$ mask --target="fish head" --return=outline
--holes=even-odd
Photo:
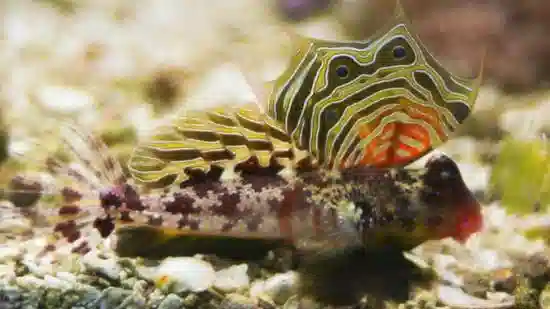
[[[420,191],[419,197],[422,203],[427,206],[428,214],[424,223],[434,232],[435,238],[440,239],[450,237],[461,243],[465,243],[472,235],[480,231],[483,227],[483,222],[482,207],[464,181],[457,165],[452,159],[445,155],[436,155],[428,160],[425,165],[425,170],[422,176],[422,187]]]

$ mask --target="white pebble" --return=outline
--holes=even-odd
[[[457,260],[454,256],[445,254],[436,254],[433,259],[434,267],[436,270],[440,270],[447,269],[449,266],[456,265],[457,261]]]
[[[115,260],[111,259],[107,259],[105,260],[100,258],[94,254],[87,254],[82,257],[81,261],[84,268],[90,271],[97,272],[113,280],[118,280],[120,276],[121,268]]]
[[[258,298],[265,295],[272,299],[275,303],[279,304],[283,304],[292,296],[296,294],[299,280],[298,274],[294,272],[290,271],[285,273],[275,275],[264,282],[255,282],[252,287],[250,291],[251,298],[252,297]]]
[[[461,277],[457,276],[454,272],[450,271],[450,267],[457,265],[457,260],[454,256],[450,255],[440,254],[436,254],[433,259],[433,267],[442,278],[447,281],[457,285],[462,285],[463,281]]]
[[[59,278],[54,277],[50,275],[46,275],[44,278],[44,281],[46,285],[50,288],[58,289],[62,289],[62,290],[71,288],[71,284],[68,284],[70,283]]]
[[[492,203],[492,204],[485,206],[483,210],[484,222],[486,229],[499,229],[503,227],[508,223],[509,219],[505,209],[496,203]]]
[[[483,270],[489,271],[494,270],[495,270],[501,267],[500,258],[499,259],[499,254],[496,250],[481,249],[481,250],[477,252],[477,254],[476,258],[480,264]]]
[[[437,286],[437,294],[440,301],[444,304],[451,307],[456,308],[494,308],[492,309],[501,308],[511,308],[514,304],[514,300],[508,300],[501,302],[492,301],[471,296],[467,294],[460,289],[459,288],[442,285]]]
[[[77,277],[73,274],[69,272],[57,272],[56,274],[57,278],[58,278],[67,282],[73,283],[77,283]]]
[[[0,263],[4,263],[10,260],[13,260],[18,257],[22,254],[22,250],[18,247],[5,245],[1,245],[3,246],[0,246]]]
[[[216,273],[216,278],[214,282],[214,286],[219,289],[225,292],[229,292],[234,291],[248,287],[250,283],[250,281],[247,273],[248,269],[248,264],[241,264],[239,265],[235,265],[221,270]]]
[[[16,284],[22,287],[30,289],[34,289],[39,288],[44,286],[45,284],[44,280],[43,280],[32,275],[25,275],[23,276],[17,277],[15,280]]]
[[[488,300],[497,302],[501,303],[508,302],[514,299],[514,296],[504,292],[487,292],[487,298]]]
[[[37,90],[37,101],[45,107],[52,110],[64,113],[71,113],[94,105],[94,99],[89,94],[84,91],[60,86],[45,86]]]
[[[153,280],[162,288],[169,286],[177,293],[187,291],[198,292],[203,291],[212,286],[214,281],[216,278],[216,273],[212,265],[204,261],[195,258],[185,257],[166,258],[152,273]]]
[[[184,308],[183,304],[183,300],[178,296],[174,294],[170,294],[166,296],[166,298],[159,304],[158,308],[161,309],[171,309]]]
[[[249,292],[250,297],[256,299],[260,298],[265,295],[264,292],[265,281],[263,280],[256,280],[251,283],[251,284]]]
[[[32,227],[32,222],[28,219],[14,213],[15,216],[8,218],[3,218],[0,223],[0,232],[4,232],[4,233],[8,232],[14,234],[18,233],[22,233],[31,229]]]
[[[36,276],[43,278],[46,275],[51,274],[53,273],[54,265],[51,263],[47,263],[42,262],[38,259],[39,260],[35,260],[34,257],[26,257],[20,262],[28,268],[29,272]]]
[[[4,282],[8,282],[12,279],[16,277],[15,271],[15,267],[13,263],[9,263],[11,264],[0,264],[0,283]]]

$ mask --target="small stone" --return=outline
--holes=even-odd
[[[162,289],[168,288],[178,293],[187,291],[198,292],[203,291],[211,287],[216,277],[215,271],[211,264],[195,258],[185,257],[175,257],[163,260],[160,265],[153,270],[152,275],[154,282]]]
[[[506,226],[509,218],[507,214],[506,209],[495,203],[485,206],[484,210],[484,223],[488,230],[489,229],[498,230]]]
[[[227,295],[220,305],[221,308],[244,309],[254,309],[258,308],[258,306],[256,302],[251,299],[239,294],[233,293]]]
[[[48,109],[63,113],[70,113],[82,110],[91,107],[96,104],[94,100],[87,92],[72,88],[60,86],[45,86],[37,90],[37,99],[40,104]]]
[[[513,292],[517,287],[519,277],[511,270],[513,269],[504,268],[497,271],[493,272],[493,289],[497,292],[513,293]]]
[[[540,308],[550,308],[550,284],[547,284],[541,293],[539,298],[539,302]]]
[[[24,208],[32,206],[40,199],[43,188],[41,183],[39,181],[18,175],[11,179],[9,186],[10,191],[8,197],[8,198],[15,206]]]
[[[528,309],[533,309],[538,308],[539,302],[539,293],[536,289],[532,288],[527,278],[522,278],[519,282],[517,287],[514,292],[515,302],[515,308]]]
[[[115,287],[110,287],[101,292],[101,297],[96,300],[95,303],[99,304],[99,308],[116,308],[127,301],[128,298],[132,296],[132,291],[127,290]],[[94,306],[89,306],[92,307]]]
[[[0,263],[5,263],[10,260],[14,260],[19,257],[21,256],[22,252],[21,248],[11,245],[0,245]]]
[[[265,291],[265,280],[254,280],[256,281],[252,282],[250,288],[249,293],[251,297],[256,298],[261,298],[266,295],[264,289]]]
[[[11,264],[0,264],[0,280],[8,280],[12,279],[16,276],[15,271],[15,267],[14,263],[9,263]]]
[[[0,223],[0,233],[10,232],[13,234],[23,233],[31,230],[32,226],[32,225],[31,221],[21,216],[19,217],[15,217],[2,219]]]
[[[486,294],[486,298],[491,301],[493,301],[499,303],[506,303],[512,301],[513,301],[513,297],[510,293],[500,292],[487,292]]]
[[[490,288],[491,282],[490,278],[486,275],[478,273],[469,273],[464,276],[464,283],[463,290],[467,293],[474,296],[482,298],[486,297],[486,293],[488,292]]]
[[[22,275],[24,276],[17,277],[15,281],[17,285],[27,289],[38,289],[44,286],[45,284],[44,280],[41,279],[33,275]]]
[[[132,278],[127,278],[123,280],[122,279],[121,286],[124,288],[131,289],[137,283],[138,279],[136,278],[130,277]]]
[[[74,274],[67,272],[62,272],[62,271],[56,273],[57,278],[58,278],[67,282],[73,283],[73,284],[77,282],[77,278]]]
[[[44,281],[48,288],[57,289],[68,289],[72,287],[72,285],[68,282],[50,275],[46,275],[44,278]]]
[[[168,294],[163,301],[159,304],[158,309],[178,309],[182,308],[184,303],[182,299],[178,296],[175,294]]]
[[[25,256],[21,261],[21,265],[25,267],[28,271],[30,273],[38,277],[43,278],[44,276],[53,274],[54,270],[54,265],[49,261],[45,257],[43,260],[35,259],[31,257]]]
[[[25,217],[18,208],[14,207],[14,205],[8,201],[0,202],[0,218],[1,216],[0,224],[0,233],[8,233],[12,234],[23,233],[32,230],[32,224],[31,220]]]
[[[0,287],[0,302],[1,305],[0,308],[5,309],[18,308],[18,306],[22,301],[24,298],[23,291],[17,287],[4,285]],[[11,306],[11,307],[7,305],[8,304],[12,305]],[[4,306],[5,304],[5,307],[1,307]]]
[[[89,308],[89,304],[93,302],[100,297],[101,293],[100,291],[91,287],[87,287],[83,288],[72,289],[64,292],[62,296],[61,305],[53,308],[65,308],[82,309]]]
[[[195,307],[199,301],[199,298],[197,294],[194,294],[192,293],[188,295],[183,299],[183,304],[187,307]]]
[[[433,258],[433,266],[437,271],[441,271],[457,264],[457,260],[453,255],[443,254],[436,254]]]
[[[119,274],[119,279],[121,280],[125,280],[129,278],[129,275],[127,271],[125,270],[121,270],[121,272]]]
[[[220,290],[226,292],[234,291],[248,287],[250,281],[247,273],[248,269],[248,264],[240,264],[226,268],[221,270],[216,273],[216,278],[214,282],[214,286]]]
[[[514,268],[517,273],[528,277],[532,279],[542,277],[549,273],[550,273],[550,265],[548,257],[546,257],[544,253],[539,252],[528,256],[518,257]]]
[[[102,259],[94,254],[88,254],[83,256],[81,260],[84,267],[88,272],[95,272],[100,274],[106,277],[111,280],[118,281],[120,277],[120,273],[122,270],[120,266],[115,260],[111,259]]]
[[[307,297],[301,298],[297,296],[293,296],[286,301],[283,307],[283,308],[288,309],[317,309],[321,307],[323,307],[322,306],[312,299]]]
[[[482,269],[486,271],[492,271],[501,268],[501,261],[500,254],[498,251],[490,249],[479,249],[475,254],[476,259],[478,262],[478,266]]]
[[[458,308],[510,308],[515,304],[512,300],[499,303],[476,297],[466,294],[464,291],[457,287],[447,286],[439,284],[436,288],[437,296],[440,302],[447,306]]]
[[[257,297],[261,297],[262,295],[266,295],[270,297],[275,303],[280,304],[284,304],[289,298],[297,293],[298,287],[298,281],[299,279],[296,273],[291,271],[291,272],[284,273],[275,275],[262,283],[256,282],[251,289],[250,296]]]
[[[148,295],[148,300],[147,304],[148,308],[158,308],[159,306],[164,300],[166,296],[159,289],[155,289],[150,293]],[[182,308],[183,306],[183,299],[182,301]]]
[[[68,255],[70,256],[66,256],[59,258],[56,257],[55,260],[58,261],[57,268],[58,272],[66,272],[71,273],[73,274],[82,272],[84,267],[83,266],[81,262],[81,257],[77,255]]]

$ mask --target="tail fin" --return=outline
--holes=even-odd
[[[99,194],[102,188],[117,185],[125,181],[122,168],[119,163],[110,155],[106,145],[95,135],[89,130],[74,123],[64,122],[62,125],[47,131],[47,140],[59,140],[55,145],[48,145],[42,142],[37,142],[33,150],[18,156],[19,161],[27,162],[31,168],[51,176],[53,183],[40,192],[42,196],[49,196],[38,203],[36,211],[40,216],[46,219],[50,232],[44,252],[68,250],[77,253],[85,253],[89,251],[91,246],[90,241],[93,237],[93,223],[97,218],[101,218],[106,215],[100,203]]]

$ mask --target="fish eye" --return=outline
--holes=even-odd
[[[336,68],[336,73],[340,78],[344,78],[348,76],[349,74],[349,70],[347,66],[345,65],[341,65]]]
[[[450,172],[446,170],[444,170],[440,172],[440,176],[442,180],[447,180],[451,178],[452,176]]]
[[[395,59],[401,59],[405,57],[406,57],[406,50],[404,46],[398,45],[393,48],[393,55]]]
[[[442,168],[439,173],[439,178],[443,181],[455,181],[457,178],[461,178],[460,173],[457,168],[456,170],[454,164],[449,164],[449,165],[442,167]]]

